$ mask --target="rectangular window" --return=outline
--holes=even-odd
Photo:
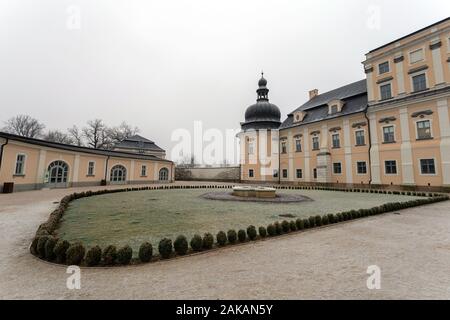
[[[141,176],[143,177],[147,176],[146,169],[147,171],[147,169],[146,165],[142,165],[141,170]]]
[[[288,178],[288,170],[287,169],[283,169],[282,172],[282,177],[284,178]]]
[[[286,141],[283,141],[281,144],[282,153],[285,154],[287,153],[287,145]]]
[[[302,150],[301,141],[300,139],[296,139],[296,152],[301,152]]]
[[[360,130],[355,132],[356,145],[358,146],[362,146],[365,145],[365,139],[364,130]]]
[[[380,92],[381,100],[386,100],[392,98],[391,84],[380,85]]]
[[[249,177],[252,178],[254,177],[254,170],[253,169],[249,169]]]
[[[316,179],[317,179],[317,170],[315,167],[313,170],[313,178]]]
[[[18,156],[17,154],[15,170],[15,175],[23,175],[24,173],[25,159],[25,155],[21,154],[19,154]]]
[[[332,137],[332,142],[333,148],[340,148],[340,143],[339,134],[333,134]]]
[[[426,77],[425,74],[421,74],[412,77],[413,87],[413,91],[415,92],[422,91],[427,89],[426,81]]]
[[[387,160],[389,161],[385,161],[385,173],[388,174],[397,174],[397,172],[396,161],[394,160]]]
[[[334,114],[338,112],[338,106],[336,105],[332,105],[331,107],[330,114]]]
[[[319,137],[314,137],[312,138],[313,150],[319,150]]]
[[[333,173],[336,174],[341,174],[342,172],[341,163],[333,163]]]
[[[249,155],[253,155],[254,153],[254,147],[253,142],[250,142],[248,146],[249,154]]]
[[[297,179],[302,179],[302,169],[296,169],[296,175]]]
[[[434,159],[422,159],[420,160],[421,174],[436,174]]]
[[[89,160],[88,167],[88,171],[87,175],[89,176],[93,176],[94,175],[95,163],[96,162],[90,161]]]
[[[423,49],[419,49],[414,51],[409,54],[410,56],[410,63],[413,64],[423,60],[424,59],[423,54]]]
[[[394,126],[385,126],[387,127],[383,127],[383,134],[384,142],[386,143],[390,143],[395,142],[395,139]]]
[[[366,162],[360,161],[362,162],[357,162],[357,174],[366,174],[367,172]]]
[[[417,133],[418,139],[428,139],[432,138],[431,132],[431,128],[430,121],[428,120],[422,120],[424,121],[419,121],[416,123],[417,127]]]
[[[274,178],[278,178],[278,171],[279,170],[275,169],[273,171],[273,176]]]
[[[379,65],[379,73],[380,75],[385,73],[389,72],[389,62],[387,61],[385,62],[384,62],[380,64]]]

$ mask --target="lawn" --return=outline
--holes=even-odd
[[[103,248],[111,244],[118,246],[127,244],[131,246],[135,253],[143,241],[150,241],[156,248],[160,239],[168,237],[173,240],[182,233],[190,239],[195,233],[202,234],[209,232],[214,235],[221,230],[226,231],[230,229],[245,229],[248,225],[265,226],[275,221],[294,220],[299,217],[308,217],[312,215],[334,213],[355,209],[371,208],[390,202],[399,202],[411,200],[418,197],[378,194],[356,193],[310,190],[279,190],[278,192],[289,194],[299,193],[314,200],[299,203],[289,204],[255,203],[211,200],[200,198],[203,193],[214,191],[210,189],[183,190],[149,190],[108,194],[84,198],[71,202],[68,209],[64,215],[57,233],[61,238],[71,241],[81,241],[88,247],[98,245]],[[285,214],[295,216],[288,218],[279,216]]]

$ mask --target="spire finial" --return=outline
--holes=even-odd
[[[263,78],[264,75],[264,71],[262,69],[261,74]]]

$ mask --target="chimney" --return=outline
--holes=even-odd
[[[317,96],[319,93],[318,89],[314,89],[309,91],[309,96],[310,100]]]

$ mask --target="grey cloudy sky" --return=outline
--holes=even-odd
[[[81,126],[88,119],[101,118],[111,125],[117,125],[122,121],[138,126],[142,134],[168,150],[172,147],[171,134],[177,127],[192,130],[194,120],[202,120],[204,128],[238,128],[247,106],[255,102],[256,86],[260,71],[264,69],[270,91],[270,100],[279,106],[284,116],[306,101],[308,89],[317,88],[322,92],[364,78],[361,62],[369,50],[447,17],[450,12],[450,0],[405,1],[327,0],[299,1],[226,0],[157,1],[141,0],[0,0],[0,122],[18,113],[28,114],[45,123],[49,129],[65,129],[75,124]],[[78,9],[80,13],[79,24],[76,18]]]

